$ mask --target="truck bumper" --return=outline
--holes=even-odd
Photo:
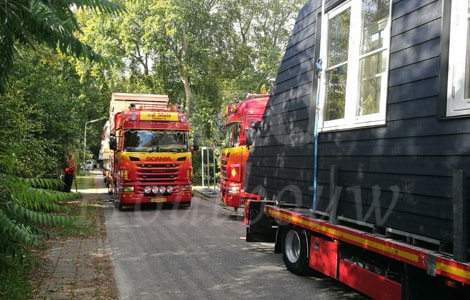
[[[241,200],[240,194],[237,195],[229,194],[225,192],[221,191],[220,196],[222,200],[224,203],[225,204],[231,207],[238,208],[240,207],[240,198]]]
[[[260,200],[260,196],[253,194],[249,193],[245,193],[242,189],[239,194],[232,194],[226,191],[221,189],[220,193],[220,197],[225,204],[231,207],[238,208],[243,206],[246,200]]]
[[[119,195],[120,204],[125,205],[129,204],[152,203],[187,203],[191,202],[192,196],[192,190],[183,191],[182,192],[169,195],[151,195],[139,194],[131,192],[121,192]]]

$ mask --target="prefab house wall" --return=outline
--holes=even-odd
[[[320,42],[323,34],[321,20],[322,0],[310,0],[300,11],[276,79],[274,90],[266,108],[247,166],[246,191],[256,193],[265,198],[300,204],[328,215],[337,202],[336,213],[338,217],[405,232],[452,245],[455,230],[454,209],[455,192],[453,171],[460,170],[470,175],[470,115],[446,116],[447,89],[449,52],[450,0],[415,0],[391,1],[391,24],[385,123],[379,125],[333,130],[320,130],[318,137],[317,197],[313,200],[315,115],[319,86],[315,64],[320,57]],[[325,13],[348,1],[325,1]],[[332,196],[331,182],[336,184],[336,198]],[[468,212],[468,198],[464,198],[465,216]],[[469,188],[466,175],[463,183],[464,191]],[[461,226],[470,226],[468,217]],[[320,114],[324,113],[324,108],[318,107]]]

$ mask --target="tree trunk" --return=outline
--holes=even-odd
[[[185,93],[185,101],[186,99],[185,106],[187,117],[189,118],[191,110],[191,89],[189,80],[188,76],[184,76],[182,79],[183,84]]]

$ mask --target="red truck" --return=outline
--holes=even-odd
[[[192,190],[192,150],[189,144],[189,135],[190,125],[187,117],[176,104],[168,104],[168,97],[160,95],[114,93],[111,102],[110,113],[113,120],[109,143],[110,149],[114,150],[112,166],[112,174],[116,192],[115,199],[115,207],[122,210],[124,206],[149,203],[175,203],[187,207],[191,206]],[[194,144],[194,148],[198,147],[197,140]]]
[[[223,110],[223,117],[226,135],[221,155],[220,172],[221,175],[219,188],[221,200],[227,205],[237,210],[241,206],[240,197],[249,198],[248,194],[244,193],[243,186],[247,157],[248,159],[251,144],[250,135],[251,128],[254,122],[258,122],[261,118],[264,112],[269,96],[268,94],[248,94],[246,99],[236,104],[231,103]]]

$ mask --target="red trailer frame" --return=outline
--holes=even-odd
[[[375,299],[414,299],[426,295],[432,298],[445,296],[454,299],[469,299],[470,293],[470,263],[457,261],[446,255],[433,250],[410,244],[392,237],[378,234],[359,226],[354,227],[349,224],[331,224],[308,209],[300,208],[290,205],[280,205],[273,201],[256,201],[246,200],[245,205],[245,223],[247,227],[247,242],[262,241],[275,243],[275,252],[282,252],[286,267],[292,272],[302,276],[314,270],[333,278]]]

